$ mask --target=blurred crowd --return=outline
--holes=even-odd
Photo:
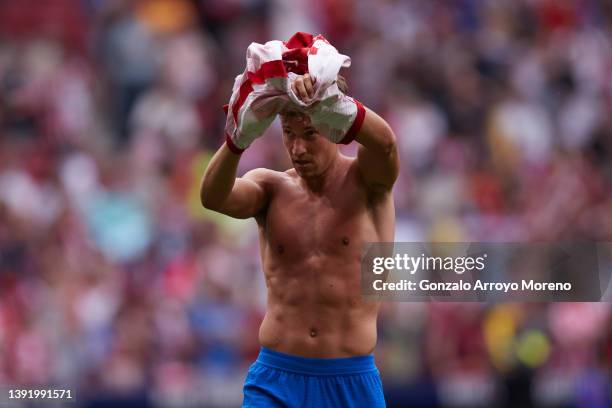
[[[221,108],[229,98],[234,77],[244,69],[244,53],[249,43],[287,38],[297,30],[323,34],[354,63],[345,71],[351,94],[387,119],[397,135],[402,166],[395,192],[398,241],[612,241],[612,4],[593,0],[313,0],[0,0],[0,384],[74,386],[81,403],[88,406],[239,406],[245,372],[258,353],[257,329],[266,307],[255,221],[236,221],[201,209],[198,192],[201,173],[221,141],[225,119]],[[612,314],[608,303],[505,304],[383,303],[376,354],[389,406],[494,407],[612,407]],[[277,123],[242,156],[240,174],[257,166],[283,170],[290,166]]]

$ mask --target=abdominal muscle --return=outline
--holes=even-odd
[[[360,284],[360,260],[352,260],[347,263],[347,258],[328,256],[312,256],[307,259],[290,264],[272,259],[265,267],[268,290],[268,300],[267,311],[259,331],[259,339],[262,346],[284,353],[309,357],[328,358],[358,356],[372,353],[376,342],[376,320],[378,309],[378,303],[373,301],[365,301],[361,295]]]

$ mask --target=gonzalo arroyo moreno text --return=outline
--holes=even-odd
[[[544,282],[531,279],[527,280],[523,279],[519,282],[490,282],[479,279],[468,281],[463,279],[451,281],[433,281],[428,279],[414,280],[404,279],[388,282],[384,279],[375,279],[372,283],[372,288],[376,291],[422,291],[426,292],[435,291],[452,291],[463,292],[472,291],[495,292],[526,291],[569,291],[573,288],[571,282]],[[376,276],[392,271],[402,271],[412,276],[418,271],[427,272],[453,272],[459,275],[474,271],[483,271],[486,266],[487,254],[475,257],[468,256],[456,257],[436,257],[421,255],[416,257],[405,254],[398,254],[393,257],[375,257],[372,261],[372,271]]]

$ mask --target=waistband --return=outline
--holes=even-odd
[[[368,355],[342,358],[310,358],[282,353],[262,347],[255,363],[286,371],[309,375],[338,375],[359,374],[377,371],[373,354]]]

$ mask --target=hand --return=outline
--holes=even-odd
[[[291,85],[292,90],[297,97],[303,102],[306,103],[314,97],[315,91],[314,86],[316,82],[316,78],[311,76],[307,72],[306,74],[298,76]]]
[[[327,139],[334,143],[348,144],[353,140],[360,128],[366,111],[361,104],[341,91],[335,82],[323,89],[315,90],[316,79],[308,74],[303,75],[296,75],[291,80],[291,89],[288,96],[299,111],[308,114],[314,127]],[[313,98],[317,94],[316,102]]]

